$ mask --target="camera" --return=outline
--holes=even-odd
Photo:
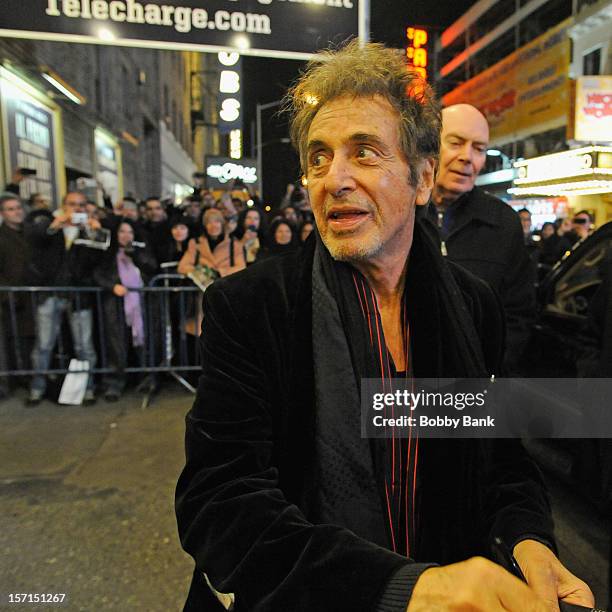
[[[76,226],[81,226],[86,224],[88,220],[88,214],[85,212],[76,212],[78,213],[73,213],[71,216],[71,223]]]

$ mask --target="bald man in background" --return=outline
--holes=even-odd
[[[521,357],[526,347],[535,317],[535,293],[534,286],[535,272],[524,244],[522,228],[518,215],[503,201],[475,186],[475,180],[485,163],[489,137],[489,127],[486,119],[480,111],[468,104],[457,104],[444,109],[442,113],[443,121],[439,168],[432,197],[435,207],[430,207],[429,218],[439,229],[442,254],[486,281],[499,294],[505,310],[507,329],[504,363],[507,375],[521,375]]]

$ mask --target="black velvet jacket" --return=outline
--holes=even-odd
[[[314,240],[310,240],[301,253],[270,259],[214,283],[204,296],[205,321],[201,347],[203,366],[196,401],[187,418],[186,447],[187,463],[177,486],[176,510],[182,546],[197,562],[186,610],[215,610],[206,579],[218,592],[235,594],[235,611],[326,612],[375,610],[392,577],[413,561],[358,537],[340,525],[312,525],[299,506],[311,492],[305,490],[304,468],[312,456],[314,428],[311,286]],[[448,563],[487,553],[491,536],[500,535],[510,546],[528,534],[553,542],[550,511],[539,473],[518,441],[424,440],[419,466],[422,489],[418,510],[421,529],[415,561]],[[499,303],[487,285],[455,265],[448,264],[475,324],[488,368],[492,371],[502,352],[503,320]],[[421,353],[423,363],[435,363],[425,332],[415,341],[415,375],[423,377],[434,373],[416,370]]]

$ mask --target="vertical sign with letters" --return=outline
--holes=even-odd
[[[406,29],[407,42],[406,53],[409,66],[420,75],[423,80],[427,80],[429,59],[428,56],[428,33],[425,28],[411,26]]]
[[[218,55],[219,69],[218,98],[218,129],[220,134],[228,134],[233,130],[241,130],[243,125],[242,90],[242,60],[240,56],[237,52],[220,52]]]
[[[121,150],[116,139],[103,130],[97,128],[95,132],[96,168],[96,178],[102,185],[106,194],[110,197],[112,202],[116,202],[122,197],[121,188],[122,179],[121,170]]]
[[[29,85],[7,70],[0,67],[0,104],[2,111],[2,129],[5,154],[5,174],[10,177],[16,168],[29,168],[35,170],[36,174],[25,178],[20,185],[20,194],[24,199],[35,193],[41,193],[53,203],[57,203],[59,199],[58,163],[56,157],[56,121],[58,110],[42,102],[40,97],[31,93]]]

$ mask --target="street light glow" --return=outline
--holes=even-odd
[[[115,35],[110,29],[106,28],[100,28],[98,31],[98,37],[102,40],[109,42],[115,41],[116,40],[116,36]]]
[[[242,50],[246,50],[250,48],[250,42],[247,36],[243,35],[238,35],[234,37],[234,46],[239,49]]]

